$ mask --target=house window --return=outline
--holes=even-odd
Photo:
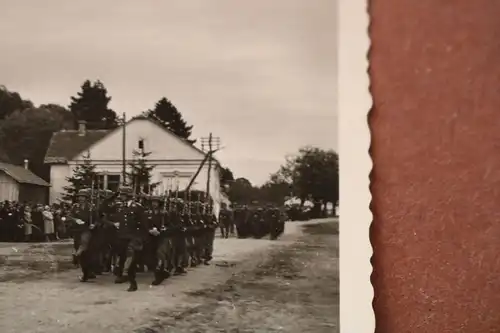
[[[185,172],[177,172],[173,171],[175,172],[162,173],[161,187],[166,191],[170,190],[175,191],[177,190],[182,191],[186,188],[190,181],[193,173]]]
[[[138,148],[142,150],[143,148],[144,150],[144,139],[140,139],[139,141],[138,139]]]
[[[108,175],[107,178],[107,189],[112,191],[115,192],[118,190],[120,183],[120,179],[121,179],[120,175]]]
[[[105,189],[105,175],[99,174],[96,179],[97,183],[97,187],[102,190],[103,189]]]
[[[99,189],[105,189],[113,191],[117,191],[119,187],[121,178],[122,177],[118,174],[108,174],[104,173],[106,174],[101,174],[97,175],[97,180]]]

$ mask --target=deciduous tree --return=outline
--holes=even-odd
[[[5,86],[0,86],[0,120],[4,119],[8,116],[16,111],[21,111],[25,109],[35,107],[31,101],[23,99],[18,92],[9,91]]]
[[[50,107],[43,106],[36,108],[34,107],[23,110],[15,111],[4,119],[0,121],[0,148],[8,158],[9,162],[15,164],[22,165],[25,158],[29,160],[30,170],[46,180],[49,180],[49,169],[47,165],[44,165],[44,157],[53,133],[64,128],[71,122],[71,113],[63,111],[62,107],[56,108],[54,105]]]
[[[244,178],[236,178],[230,187],[228,195],[229,199],[232,203],[244,204],[248,204],[255,200],[259,200],[257,190],[251,183],[248,179]]]
[[[321,210],[325,208],[327,203],[332,203],[333,207],[337,204],[339,197],[339,158],[337,153],[332,150],[324,150],[313,147],[305,147],[300,149],[296,156],[287,158],[286,164],[282,166],[276,175],[276,179],[280,179],[290,184],[294,194],[303,201],[310,198],[315,204],[314,210],[318,215]]]
[[[231,170],[227,167],[221,167],[219,174],[220,178],[220,183],[221,189],[224,193],[228,194],[227,193],[232,184],[234,180],[234,176]]]

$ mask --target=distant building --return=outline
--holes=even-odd
[[[78,130],[65,130],[54,133],[45,157],[45,163],[50,165],[50,177],[51,181],[50,202],[55,202],[61,198],[64,187],[68,185],[66,178],[71,176],[75,167],[83,162],[85,156],[89,153],[99,175],[97,180],[102,188],[109,189],[115,192],[122,180],[122,154],[123,126],[112,130],[87,130],[84,122],[80,122]],[[147,158],[148,164],[155,165],[152,182],[161,182],[156,191],[172,189],[184,190],[194,176],[205,156],[204,152],[174,134],[155,121],[144,117],[137,117],[125,123],[125,147],[127,168],[129,172],[128,164],[133,161],[133,151],[139,149],[139,145],[143,145],[146,152],[152,152]],[[219,175],[220,167],[217,161],[213,160],[210,176],[210,194],[216,204],[216,213],[220,210],[220,182]],[[208,163],[204,164],[191,189],[206,191],[208,168]]]
[[[25,167],[0,162],[0,201],[5,201],[5,200],[22,202],[47,203],[50,184],[45,181],[33,173],[28,168],[28,161],[25,161]]]

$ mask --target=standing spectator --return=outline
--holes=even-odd
[[[64,238],[66,233],[65,223],[62,219],[62,211],[63,207],[59,206],[58,204],[54,204],[52,209],[54,217],[55,232],[55,236],[56,240],[58,240]]]
[[[39,242],[43,241],[44,237],[44,224],[42,212],[43,212],[43,205],[39,204],[33,205],[33,206],[31,214],[32,218],[32,223],[35,228],[35,233],[33,233],[32,237],[35,241]]]
[[[25,205],[23,211],[23,216],[22,216],[24,223],[24,229],[25,241],[28,242],[32,240],[32,223],[31,208],[29,205]]]
[[[49,207],[48,205],[43,208],[42,214],[43,218],[43,228],[45,237],[45,241],[49,242],[54,239],[55,230],[54,223],[54,217],[50,209],[50,205]]]

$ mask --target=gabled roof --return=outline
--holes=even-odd
[[[45,156],[44,163],[53,164],[62,163],[66,163],[82,152],[89,148],[89,147],[103,138],[114,130],[86,130],[85,135],[81,136],[77,130],[63,130],[58,132],[53,133],[50,143]]]
[[[130,120],[131,121],[138,119],[147,120],[159,126],[165,131],[172,135],[174,137],[198,152],[204,156],[208,153],[203,151],[194,145],[190,143],[185,139],[177,135],[169,129],[164,126],[163,125],[158,119],[141,114],[141,115],[135,117]],[[213,157],[212,158],[213,162],[214,161],[219,165],[221,165],[219,161]]]
[[[2,171],[11,177],[19,183],[28,184],[50,187],[48,183],[33,173],[29,170],[24,168],[24,167],[6,163],[0,162],[0,171]]]
[[[49,146],[45,156],[44,163],[51,164],[64,164],[71,160],[84,151],[88,149],[106,136],[119,128],[118,126],[116,129],[106,130],[86,130],[86,135],[80,136],[78,130],[64,130],[53,133]],[[140,115],[130,119],[126,124],[128,124],[136,120],[147,120],[159,126],[165,131],[170,134],[175,138],[191,148],[203,155],[207,155],[202,150],[191,144],[186,140],[180,137],[165,127],[157,120],[144,115]],[[214,158],[212,159],[219,165],[221,164]]]

